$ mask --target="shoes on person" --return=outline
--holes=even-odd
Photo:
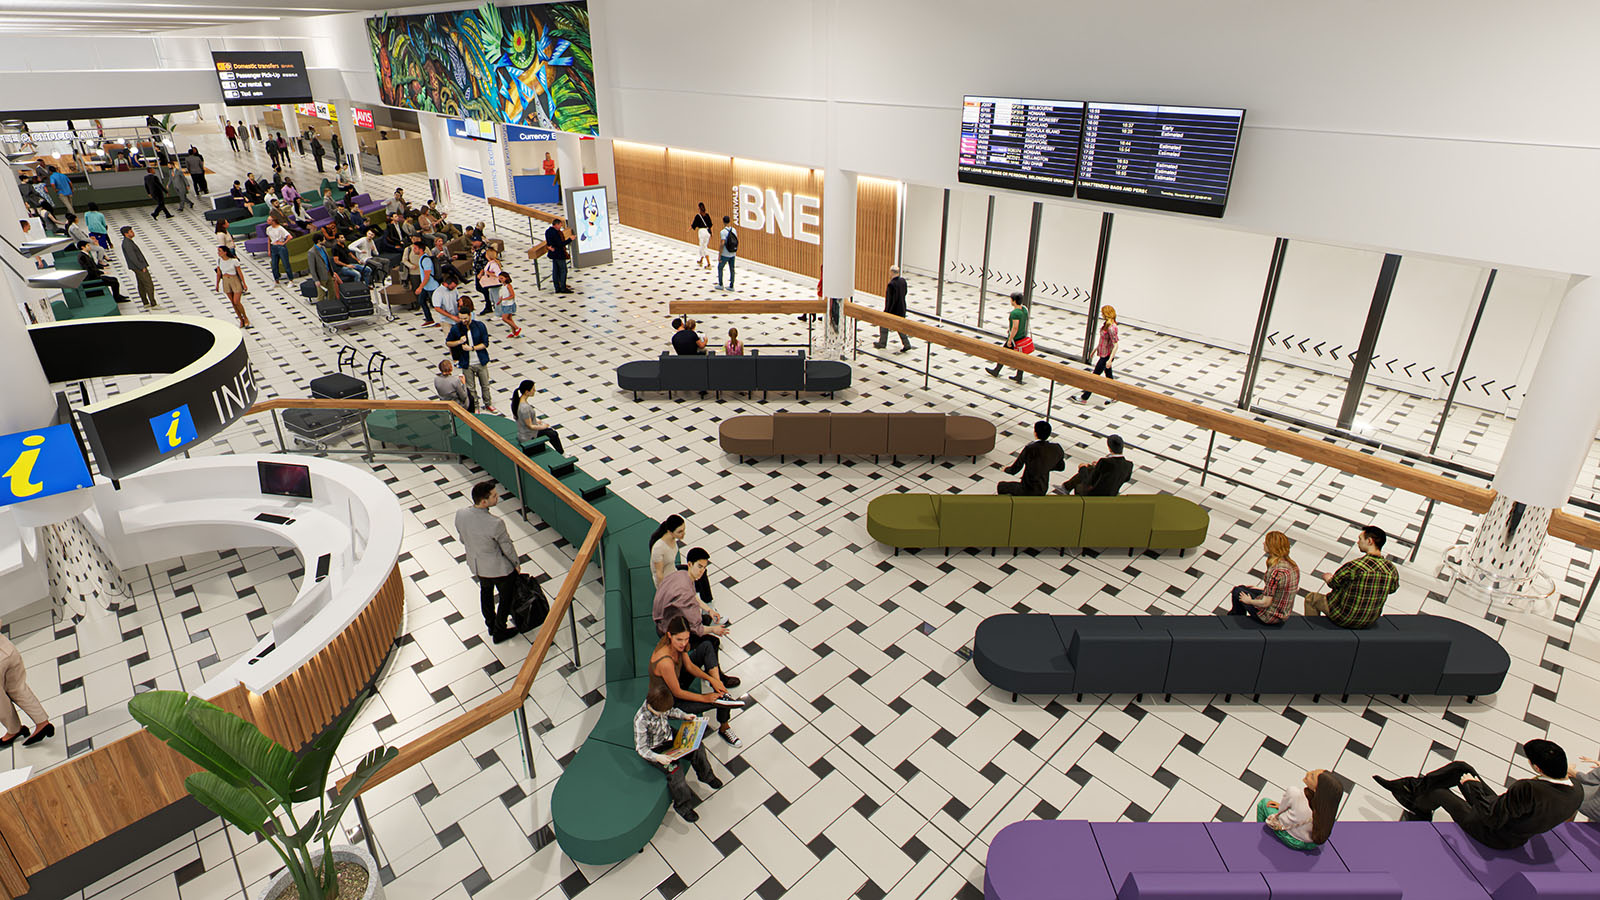
[[[723,787],[723,782],[713,774],[699,779],[703,783],[715,790]]]
[[[719,729],[719,735],[731,746],[737,748],[741,746],[742,742],[732,731],[730,727],[725,726]]]
[[[23,741],[23,746],[30,746],[37,743],[54,736],[56,732],[55,726],[51,723],[46,723],[43,727],[37,730],[29,737]]]
[[[885,349],[887,344],[880,343],[875,342],[872,346],[876,349]]]
[[[509,338],[515,338],[521,336],[522,330],[520,327],[513,330],[509,333]]]
[[[1019,384],[1023,383],[1024,379],[1023,373],[1019,372],[1010,379]]]
[[[699,817],[697,812],[691,808],[684,807],[675,809],[679,815],[685,821],[692,824],[698,821]]]
[[[1072,402],[1081,405],[1085,404],[1087,401],[1086,399],[1080,396],[1074,396],[1069,398]]]
[[[498,415],[499,411],[495,407],[486,405],[483,410],[489,413]]]
[[[1052,493],[1065,496],[1071,494],[1066,488],[1065,483],[1058,485],[1052,489]]]
[[[736,676],[728,675],[724,674],[721,678],[722,684],[731,691],[733,688],[737,688],[743,681]]]
[[[1002,369],[1001,367],[997,367],[993,369],[986,369],[985,371],[992,376],[997,376],[1001,375]]]
[[[19,731],[10,738],[0,738],[0,749],[8,747],[17,740],[29,737],[30,732],[29,728],[25,726],[21,726]]]
[[[492,639],[493,643],[498,644],[504,643],[517,635],[517,632],[513,629],[507,629],[497,634],[493,635]]]

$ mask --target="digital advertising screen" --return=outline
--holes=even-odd
[[[382,15],[365,20],[382,103],[387,106],[590,135],[598,134],[598,117],[589,11],[586,2],[560,2],[501,7],[485,4],[475,8],[411,15]]]
[[[225,106],[242,106],[309,102],[313,99],[303,55],[300,51],[212,51],[213,60]]]
[[[1083,199],[1217,217],[1224,215],[1245,111],[1236,109],[1089,102],[1084,108],[1081,157],[1078,164],[1078,196]]]
[[[576,251],[580,256],[611,250],[611,237],[609,229],[607,190],[602,186],[572,190],[572,220],[571,226],[575,236]]]
[[[967,96],[964,100],[960,139],[958,180],[962,182],[1072,197],[1078,168],[1080,138],[1084,114],[1084,102]]]

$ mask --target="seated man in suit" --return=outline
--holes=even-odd
[[[1429,821],[1435,809],[1443,808],[1467,835],[1490,849],[1511,850],[1524,846],[1530,839],[1574,818],[1585,796],[1581,787],[1567,780],[1571,772],[1565,752],[1559,745],[1541,738],[1525,742],[1523,749],[1537,777],[1517,780],[1503,793],[1498,795],[1480,780],[1475,770],[1467,763],[1455,761],[1424,775],[1389,779],[1373,776],[1379,785],[1390,792],[1405,810],[1401,821]]]
[[[1050,424],[1045,421],[1037,421],[1034,427],[1035,440],[1024,447],[1013,463],[1003,470],[1008,474],[1022,473],[1021,482],[999,482],[997,489],[1000,495],[1045,496],[1048,490],[1049,472],[1065,470],[1064,452],[1059,444],[1049,441],[1052,431]]]
[[[1116,496],[1124,484],[1131,478],[1133,467],[1123,456],[1124,442],[1119,435],[1112,434],[1107,439],[1109,454],[1093,464],[1080,465],[1077,473],[1056,489],[1055,493],[1064,495],[1097,496]]]

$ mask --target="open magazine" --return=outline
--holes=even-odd
[[[684,722],[679,728],[671,747],[661,754],[673,762],[692,753],[701,746],[707,726],[707,716],[698,716],[694,720]]]

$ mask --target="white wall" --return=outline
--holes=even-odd
[[[1249,112],[1226,226],[1261,233],[1573,272],[1600,272],[1594,235],[1600,232],[1599,118],[1584,114],[1596,76],[1592,39],[1600,30],[1600,6],[1565,0],[1507,6],[1487,0],[1429,0],[1400,4],[1366,0],[1330,6],[1249,0],[1036,3],[995,0],[978,9],[957,0],[794,0],[788,3],[727,4],[721,0],[595,0],[605,133],[630,139],[803,164],[836,167],[942,187],[953,182],[958,107],[965,92],[1246,106]],[[685,48],[716,48],[705,59]]]

